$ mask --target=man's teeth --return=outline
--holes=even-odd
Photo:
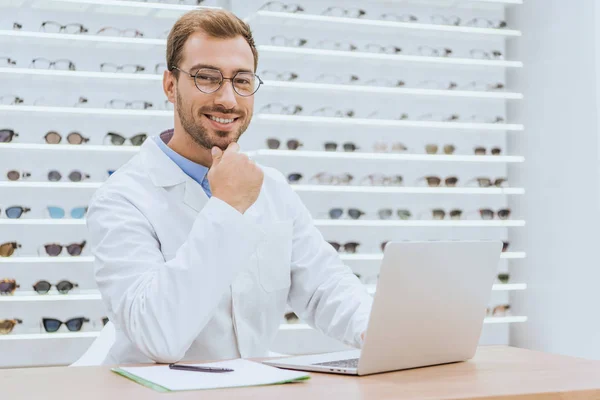
[[[210,119],[220,123],[226,124],[231,123],[235,120],[233,119],[225,119],[212,116],[209,116]]]

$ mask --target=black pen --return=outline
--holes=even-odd
[[[170,369],[189,371],[202,372],[214,373],[218,373],[233,372],[233,369],[224,368],[210,367],[206,367],[189,365],[173,364],[168,364]]]

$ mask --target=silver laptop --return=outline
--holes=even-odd
[[[476,352],[501,253],[502,245],[501,241],[441,241],[437,242],[389,242],[386,246],[363,349],[317,355],[302,356],[266,361],[269,365],[290,369],[356,375],[362,375],[462,361],[472,358]]]

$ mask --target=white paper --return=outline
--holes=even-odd
[[[193,365],[234,369],[235,372],[215,373],[175,370],[169,369],[168,365],[148,367],[125,367],[119,368],[129,373],[173,391],[225,388],[273,384],[297,379],[310,375],[303,372],[284,370],[251,361],[240,359],[235,360],[202,364],[189,364]]]

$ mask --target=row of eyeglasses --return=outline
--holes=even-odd
[[[108,144],[117,146],[121,146],[128,142],[134,146],[141,146],[148,137],[147,133],[139,133],[132,136],[128,137],[116,132],[108,132],[104,138],[104,145]],[[72,131],[66,137],[66,141],[68,144],[79,145],[89,142],[90,138],[84,137],[80,132]],[[19,137],[19,135],[15,130],[6,128],[4,129],[0,129],[0,143],[7,143],[12,142],[14,138]],[[50,131],[45,134],[44,139],[47,144],[61,144],[63,137],[58,131]]]
[[[43,250],[48,256],[52,257],[56,257],[60,255],[64,248],[70,256],[80,256],[87,242],[85,240],[80,243],[73,243],[64,245],[59,243],[51,243],[42,245]],[[0,243],[0,257],[9,257],[13,255],[18,249],[23,248],[21,244],[15,241]]]
[[[453,220],[461,220],[465,210],[459,209],[452,209],[447,211],[440,208],[436,208],[424,213],[417,215],[417,219],[425,219],[426,214],[435,220],[443,220],[447,216]],[[350,208],[346,210],[342,208],[333,208],[328,211],[329,219],[340,219],[345,218],[355,220],[359,219],[368,213],[356,208]],[[395,210],[391,208],[385,208],[377,211],[378,218],[382,220],[391,220],[396,214],[399,220],[409,220],[413,218],[413,213],[407,209],[399,209]],[[501,220],[506,220],[510,218],[511,210],[507,208],[496,210],[485,208],[476,210],[482,220],[492,220],[496,217]]]
[[[29,68],[36,69],[45,69],[69,71],[76,71],[77,69],[74,61],[67,59],[58,59],[52,60],[41,57],[33,59],[29,64]],[[99,65],[100,72],[115,73],[141,73],[151,69],[139,64],[119,64],[107,62],[104,62]],[[17,67],[18,63],[16,59],[4,56],[5,57],[0,57],[0,67]],[[164,63],[156,63],[153,68],[155,74],[161,74],[167,69],[167,65]]]
[[[88,211],[88,207],[86,206],[75,207],[70,210],[66,210],[62,207],[56,206],[47,206],[46,208],[49,218],[56,219],[63,219],[67,215],[67,211],[69,211],[68,214],[74,219],[83,219]],[[23,215],[32,211],[31,208],[20,206],[10,206],[4,210],[6,217],[10,219],[20,219]],[[3,209],[0,206],[0,216]]]
[[[402,175],[388,175],[378,173],[366,175],[359,180],[358,185],[383,186],[404,186],[404,179]],[[309,179],[309,183],[329,185],[351,185],[354,181],[354,176],[349,173],[334,174],[326,172],[320,172]],[[443,186],[450,187],[457,187],[460,178],[455,176],[451,176],[444,178],[432,175],[420,178],[414,183],[417,185],[426,182],[428,187],[439,187]],[[476,177],[467,181],[464,186],[467,187],[475,183],[482,188],[488,188],[494,186],[499,188],[507,186],[507,178],[502,178]],[[287,179],[290,184],[299,184],[304,178],[303,174],[296,172],[288,174]]]
[[[103,105],[105,108],[116,109],[148,110],[154,108],[154,104],[150,101],[138,100],[111,99]],[[74,103],[70,103],[64,99],[60,98],[50,98],[40,97],[34,100],[32,105],[37,106],[58,106],[81,107],[89,106],[91,105],[88,98],[81,95]],[[17,95],[7,94],[5,95],[0,95],[0,105],[20,105],[25,104],[25,99]],[[173,104],[166,99],[162,104],[162,109],[167,110],[173,110]]]

